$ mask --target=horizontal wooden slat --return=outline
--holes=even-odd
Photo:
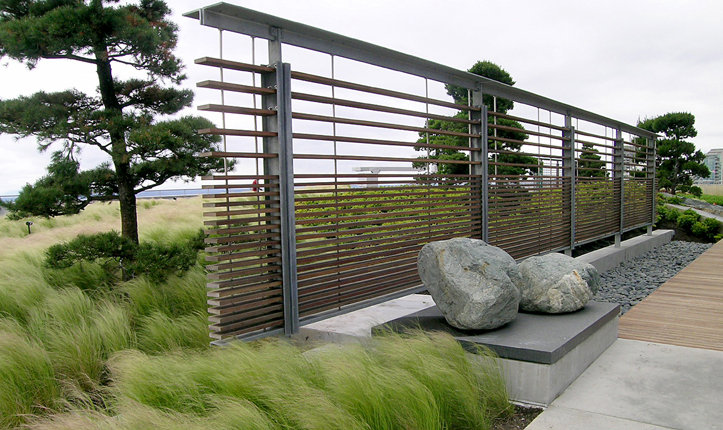
[[[470,138],[478,138],[481,136],[468,133],[464,133],[445,130],[435,129],[420,127],[409,126],[401,124],[397,124],[380,122],[330,116],[293,112],[292,117],[296,119],[323,122],[329,122],[339,124],[357,125],[361,126],[391,129],[397,130],[412,131],[422,133],[427,133]]]
[[[275,69],[267,66],[262,66],[228,60],[211,57],[203,57],[195,60],[195,64],[210,66],[233,70],[260,73],[270,73],[275,71]]]
[[[251,94],[266,95],[276,94],[276,90],[272,88],[257,87],[237,84],[212,80],[208,80],[200,82],[195,85],[200,88],[216,89],[220,90]]]
[[[297,71],[292,71],[290,76],[294,79],[348,89],[391,97],[445,107],[451,108],[457,110],[480,111],[479,107],[461,105],[451,102],[433,99],[426,97],[368,86],[314,75]]]
[[[247,108],[239,106],[224,105],[212,104],[205,104],[197,107],[198,110],[203,111],[237,114],[260,116],[272,116],[277,114],[276,110],[265,109],[261,109]]]
[[[295,154],[296,159],[329,160],[363,161],[392,162],[426,163],[445,164],[479,165],[481,162],[463,160],[445,159],[404,158],[394,157],[367,156],[365,155],[338,155],[316,154]]]
[[[292,99],[321,103],[339,106],[343,106],[380,112],[390,113],[408,116],[424,118],[456,123],[471,124],[475,124],[479,125],[481,121],[469,120],[470,119],[441,115],[437,115],[426,112],[415,111],[411,110],[395,108],[388,106],[360,102],[336,98],[326,97],[310,94],[292,92]]]
[[[197,130],[199,134],[223,135],[232,136],[261,137],[276,137],[278,134],[275,132],[248,130],[233,129],[211,128]]]
[[[434,144],[429,144],[425,143],[396,141],[376,139],[352,137],[348,136],[335,136],[314,134],[298,133],[294,133],[292,138],[302,140],[307,140],[330,141],[356,143],[392,146],[398,146],[419,148],[442,149],[476,152],[480,152],[481,148],[473,148],[461,146]]]

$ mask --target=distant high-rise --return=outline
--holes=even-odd
[[[702,162],[710,169],[710,176],[706,178],[697,178],[696,183],[699,184],[723,184],[723,147],[718,149],[713,149],[708,152],[704,161]]]

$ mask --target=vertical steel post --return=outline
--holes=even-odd
[[[480,89],[476,89],[472,94],[472,105],[481,109],[480,112],[470,111],[471,119],[480,121],[480,125],[474,125],[470,127],[470,134],[474,134],[479,136],[479,138],[470,138],[470,148],[479,148],[481,151],[470,151],[470,160],[479,163],[471,166],[471,171],[472,175],[479,176],[481,180],[480,185],[480,193],[477,194],[481,204],[481,239],[485,242],[489,242],[489,217],[488,208],[489,186],[488,176],[489,172],[488,157],[488,118],[487,109],[482,100],[482,93]]]
[[[657,207],[656,209],[657,201],[656,172],[657,145],[656,138],[652,138],[646,138],[647,147],[646,153],[649,157],[648,163],[648,176],[650,179],[652,191],[651,193],[652,203],[652,207],[651,222],[647,229],[647,235],[652,236],[652,230],[657,214]]]
[[[613,187],[617,181],[620,185],[619,204],[619,214],[620,218],[619,227],[619,232],[615,234],[615,247],[621,247],[621,239],[624,228],[624,188],[625,186],[624,143],[622,135],[622,131],[618,128],[616,131],[616,138],[614,142],[613,169]]]
[[[569,196],[570,210],[570,248],[565,250],[566,255],[571,255],[575,245],[576,223],[576,174],[575,151],[575,131],[572,122],[572,115],[565,115],[565,127],[569,130],[563,131],[563,177],[567,177],[570,182],[570,192]]]
[[[293,160],[291,93],[291,72],[290,65],[281,62],[281,47],[279,29],[275,29],[275,40],[269,41],[269,63],[276,69],[274,73],[262,75],[262,86],[276,89],[276,94],[263,97],[263,107],[276,110],[276,117],[263,117],[263,130],[277,132],[277,137],[264,138],[264,152],[277,154],[278,158],[264,158],[264,175],[278,175],[280,220],[279,225],[281,241],[283,307],[284,311],[284,329],[287,336],[299,332],[298,288],[297,275]]]

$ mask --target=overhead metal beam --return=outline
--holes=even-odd
[[[403,72],[473,90],[481,87],[484,93],[530,105],[566,116],[570,115],[581,120],[593,122],[644,137],[655,137],[654,133],[610,118],[474,74],[335,33],[246,8],[221,2],[186,13],[184,16],[196,19],[203,25],[269,40],[279,39],[282,43],[344,57],[389,69]]]

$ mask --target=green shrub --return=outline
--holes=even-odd
[[[98,263],[107,273],[115,273],[128,261],[133,259],[137,246],[130,240],[121,236],[116,230],[92,235],[79,235],[74,239],[68,242],[53,245],[47,249],[46,265],[50,268],[66,269],[83,262],[89,262]]]
[[[720,233],[722,223],[716,219],[710,218],[706,218],[701,221],[697,222],[691,227],[691,231],[695,236],[714,241],[716,236]]]
[[[696,198],[700,198],[702,196],[703,192],[701,188],[697,186],[692,186],[688,188],[688,193],[692,195]]]
[[[203,245],[203,230],[199,231],[188,238],[186,242],[165,244],[146,242],[138,245],[114,231],[89,235],[80,235],[68,242],[54,245],[47,250],[46,265],[51,268],[68,269],[75,266],[77,270],[83,270],[77,266],[83,263],[96,263],[107,273],[106,278],[112,278],[122,269],[126,278],[145,275],[156,282],[162,282],[172,274],[182,274],[196,264],[198,251]]]
[[[705,225],[701,222],[697,221],[691,227],[691,232],[696,236],[700,237],[704,237],[706,234],[706,229]]]
[[[666,214],[666,219],[673,222],[677,222],[678,219],[681,213],[678,209],[672,208],[668,208]]]
[[[678,226],[682,229],[689,232],[691,231],[692,227],[699,219],[699,215],[694,211],[689,209],[685,211],[677,217]]]
[[[676,196],[674,196],[667,199],[667,203],[678,205],[682,204],[682,199]]]

